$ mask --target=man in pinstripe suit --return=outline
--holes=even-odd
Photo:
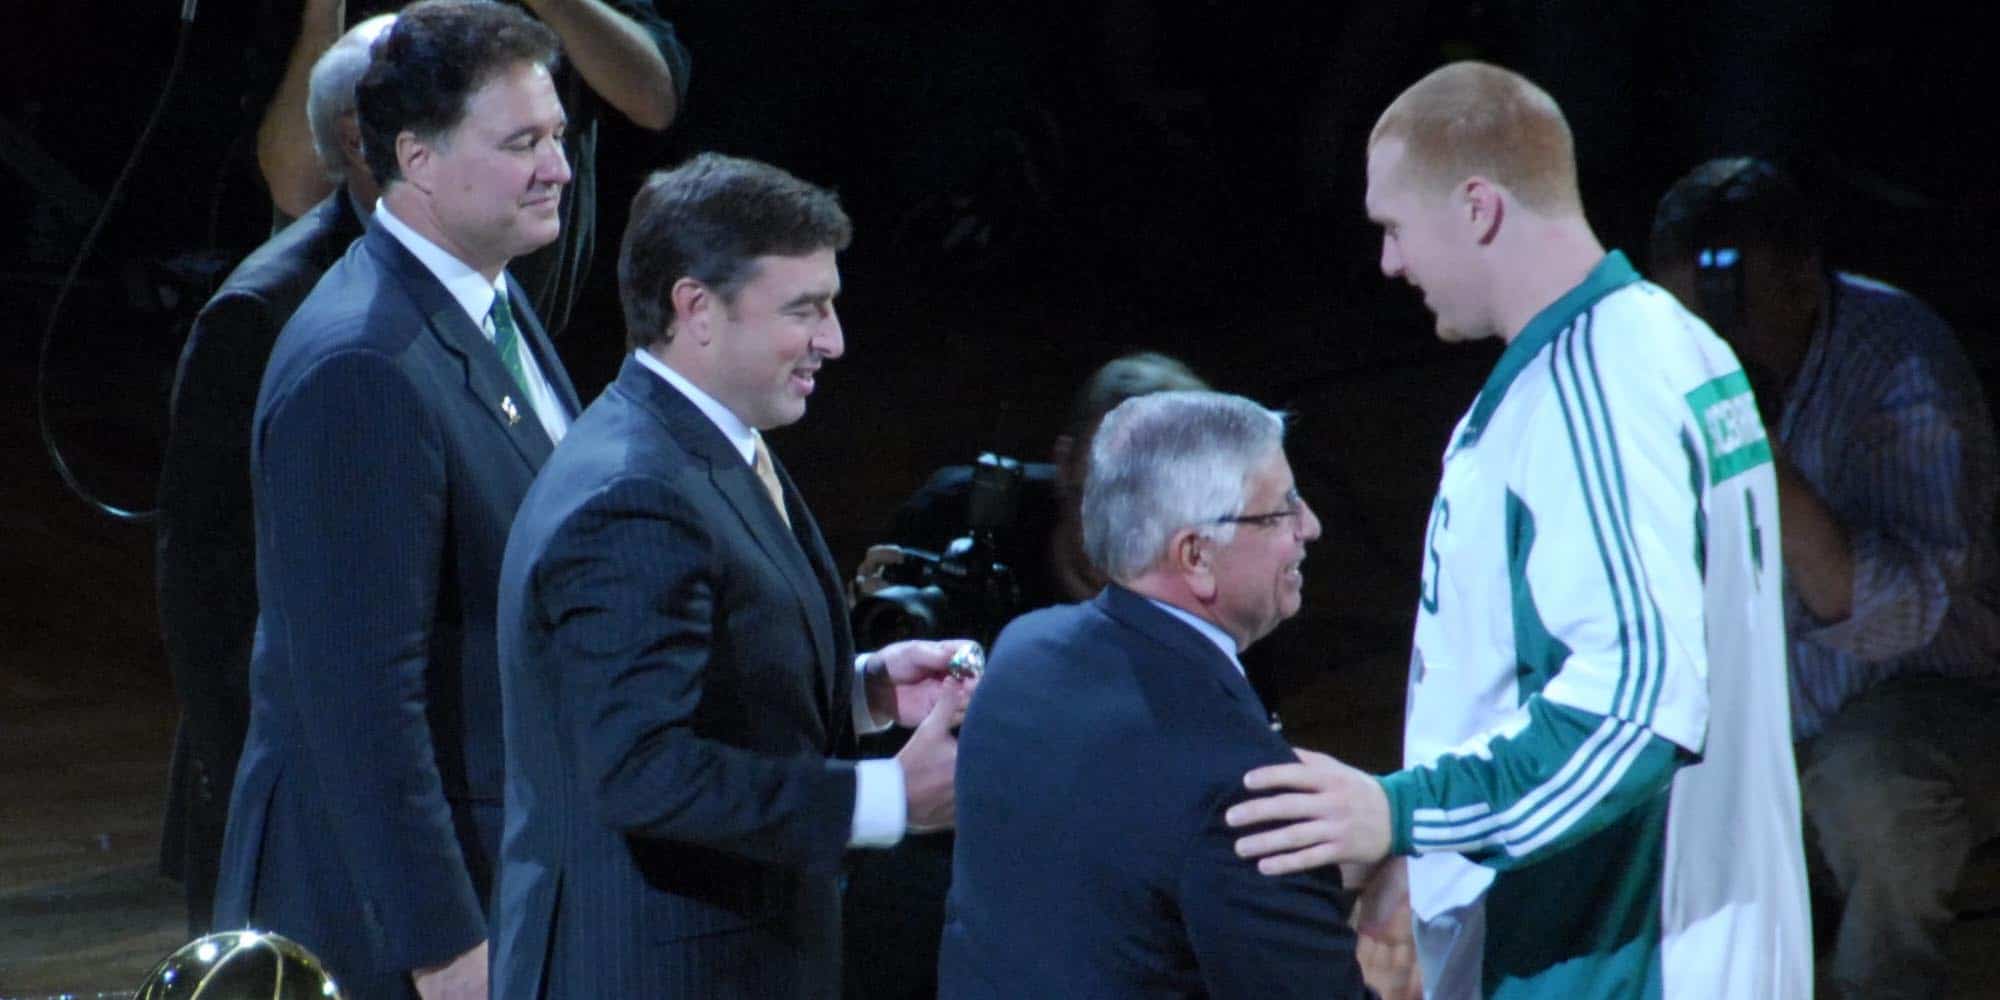
[[[322,957],[351,998],[486,996],[487,900],[499,838],[500,757],[493,598],[507,527],[534,474],[577,412],[576,395],[507,263],[557,237],[559,194],[571,175],[560,143],[566,120],[549,75],[558,50],[550,30],[508,5],[430,0],[409,6],[376,45],[356,92],[365,158],[383,193],[365,233],[319,283],[280,334],[263,379],[251,438],[260,616],[252,669],[251,721],[231,802],[215,911],[218,928],[253,926],[289,935]]]
[[[768,165],[709,154],[651,178],[635,200],[618,268],[632,354],[612,386],[584,413],[529,492],[511,533],[501,577],[500,644],[508,787],[496,916],[494,991],[504,997],[819,998],[839,993],[839,864],[848,846],[890,846],[907,831],[950,823],[957,723],[970,687],[945,673],[959,642],[911,641],[855,658],[836,571],[812,516],[761,435],[803,417],[819,368],[845,347],[833,304],[840,287],[834,255],[847,244],[851,226],[833,196]],[[856,734],[896,722],[918,729],[894,760],[850,762]]]

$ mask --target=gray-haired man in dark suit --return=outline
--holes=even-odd
[[[1282,418],[1245,398],[1204,391],[1171,391],[1128,399],[1106,416],[1093,440],[1082,505],[1085,551],[1110,582],[1093,600],[1036,611],[1015,620],[996,642],[990,673],[964,722],[959,819],[939,968],[939,995],[947,1000],[1047,997],[1192,998],[1358,997],[1367,995],[1330,871],[1270,879],[1237,853],[1224,810],[1248,796],[1240,775],[1251,767],[1295,759],[1244,675],[1238,655],[1299,610],[1306,543],[1319,536],[1320,522],[1298,493],[1282,445]]]

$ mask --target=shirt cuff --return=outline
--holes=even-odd
[[[854,727],[857,735],[871,735],[888,729],[896,722],[893,715],[885,719],[877,719],[873,714],[869,702],[867,688],[866,664],[870,654],[864,653],[856,656],[854,663],[854,680],[851,699]]]
[[[904,781],[901,766],[894,759],[880,758],[856,762],[856,799],[849,846],[886,848],[897,844],[905,833],[907,817]]]

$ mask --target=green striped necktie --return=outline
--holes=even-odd
[[[496,293],[489,315],[494,331],[493,342],[505,367],[528,399],[532,399],[522,354],[522,340],[513,318],[507,295],[502,291]]]

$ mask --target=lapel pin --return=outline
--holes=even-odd
[[[502,398],[500,408],[507,420],[508,424],[512,426],[518,423],[520,419],[520,413],[512,397],[509,395]]]

